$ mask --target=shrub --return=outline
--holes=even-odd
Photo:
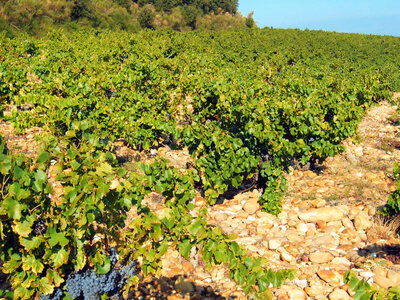
[[[153,12],[150,8],[146,7],[144,7],[140,12],[138,18],[139,23],[142,28],[148,28],[152,29],[154,26],[154,20],[155,16]]]

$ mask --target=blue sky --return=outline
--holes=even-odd
[[[239,0],[239,11],[246,16],[250,11],[254,11],[254,19],[259,27],[289,28],[312,29],[320,29],[341,32],[353,32],[358,33],[400,36],[400,0]]]

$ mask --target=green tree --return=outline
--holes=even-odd
[[[74,2],[74,6],[72,7],[71,14],[71,20],[77,20],[84,17],[89,17],[90,15],[90,11],[88,7],[88,1],[86,0],[75,0]]]
[[[140,12],[138,18],[139,23],[142,28],[153,28],[154,26],[154,24],[153,24],[155,16],[153,12],[150,8],[146,7],[144,7]]]
[[[248,28],[252,28],[256,26],[256,25],[253,17],[254,13],[253,11],[249,13],[246,19],[246,22],[245,23]]]
[[[198,16],[201,15],[201,11],[199,9],[192,5],[190,5],[184,7],[184,11],[185,23],[193,29],[195,28],[196,22]]]

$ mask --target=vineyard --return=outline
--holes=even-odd
[[[260,190],[259,204],[264,211],[276,216],[282,211],[281,199],[286,190],[286,175],[293,168],[313,168],[344,150],[343,141],[356,135],[358,125],[366,110],[400,90],[400,42],[399,38],[293,30],[279,30],[266,28],[212,32],[142,31],[138,33],[93,30],[68,33],[53,31],[40,40],[26,35],[11,39],[0,34],[0,92],[2,119],[12,124],[15,131],[22,134],[31,128],[41,128],[43,132],[37,139],[41,145],[39,153],[34,157],[11,151],[3,138],[0,144],[1,201],[0,206],[0,256],[2,273],[7,274],[11,288],[0,292],[0,297],[12,299],[129,299],[139,281],[148,274],[157,274],[161,267],[161,259],[168,249],[177,249],[182,257],[189,258],[193,252],[199,253],[207,267],[224,264],[229,267],[230,277],[249,294],[264,300],[273,297],[269,288],[279,286],[295,275],[291,269],[271,270],[265,257],[252,257],[235,240],[235,236],[226,234],[217,226],[207,225],[207,208],[244,191]],[[178,167],[157,153],[163,148],[188,155],[188,161]],[[166,208],[160,216],[146,204],[147,196],[158,194]],[[138,154],[133,158],[119,155],[120,144]],[[205,200],[202,208],[194,204],[199,197]],[[393,195],[392,206],[398,205]]]

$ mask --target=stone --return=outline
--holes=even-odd
[[[349,215],[353,217],[359,214],[362,210],[362,208],[357,206],[353,207],[355,206],[351,207],[349,211]]]
[[[303,173],[305,177],[309,177],[311,179],[317,177],[317,174],[315,172],[311,171],[306,171]]]
[[[297,300],[302,300],[307,298],[307,296],[305,292],[301,289],[296,287],[292,287],[288,292],[288,297],[289,295],[290,299]]]
[[[345,291],[342,289],[335,289],[334,291],[329,294],[329,299],[332,300],[344,300],[351,299],[350,295]]]
[[[223,284],[224,288],[229,290],[234,288],[238,285],[233,281],[228,281]]]
[[[312,237],[316,235],[316,230],[314,229],[310,229],[306,232],[306,236],[308,237]]]
[[[347,161],[348,161],[352,164],[356,164],[357,163],[357,159],[355,155],[348,151],[347,150],[344,154],[345,157]]]
[[[243,206],[243,210],[250,215],[255,214],[258,210],[260,206],[259,206],[257,198],[253,198],[246,201],[246,202]]]
[[[321,269],[323,270],[318,271],[317,274],[319,277],[330,285],[334,287],[339,287],[342,281],[343,277],[342,275],[335,271],[327,270]]]
[[[222,280],[225,276],[225,271],[224,269],[219,267],[220,266],[214,266],[211,271],[211,276],[214,281],[218,281]]]
[[[304,290],[307,294],[308,296],[313,297],[324,295],[326,294],[329,289],[321,285],[314,285],[310,287],[306,287]]]
[[[326,222],[333,221],[342,220],[344,216],[343,212],[339,209],[335,207],[324,207],[320,208],[312,209],[310,210],[299,214],[299,218],[304,221],[307,222],[315,222],[322,221]]]
[[[214,220],[219,221],[225,221],[228,217],[228,215],[223,213],[219,213],[215,215],[214,216]]]
[[[358,230],[364,230],[369,228],[372,226],[372,222],[370,220],[370,216],[365,212],[363,211],[354,217],[354,225],[357,231]]]
[[[257,240],[252,237],[238,237],[236,240],[237,243],[243,245],[252,245],[258,242],[257,241]]]
[[[338,231],[336,226],[334,225],[331,225],[327,226],[324,230],[325,233],[336,233]]]
[[[388,270],[387,274],[387,278],[390,280],[394,283],[395,286],[400,285],[400,273],[392,270]]]
[[[236,216],[236,218],[242,219],[246,219],[250,216],[249,215],[247,212],[243,211],[239,212]]]
[[[312,202],[312,205],[317,208],[325,207],[326,205],[326,201],[322,199],[317,199]],[[318,186],[325,186],[325,182],[321,182],[323,181],[317,183]]]
[[[168,295],[167,298],[167,300],[181,300],[186,299],[180,295]]]
[[[375,207],[371,207],[370,209],[369,207],[368,214],[370,216],[374,216],[376,213],[376,208]]]
[[[324,234],[326,235],[319,236],[313,239],[312,241],[312,245],[315,246],[335,247],[337,247],[339,244],[339,238],[335,237],[330,234]]]
[[[290,263],[294,259],[292,255],[290,254],[285,250],[281,251],[280,252],[280,257],[282,261],[285,261]]]
[[[314,252],[309,255],[309,258],[311,262],[321,264],[331,262],[334,257],[331,253],[327,252]]]
[[[297,279],[293,280],[293,283],[300,288],[303,289],[308,286],[308,281],[305,279],[299,280],[301,279]]]
[[[269,250],[277,250],[282,244],[282,240],[274,239],[272,239],[268,241],[268,246]]]
[[[388,271],[384,268],[380,266],[376,266],[374,269],[374,273],[375,275],[379,275],[385,277],[387,277],[388,273]]]
[[[353,222],[349,219],[348,218],[344,218],[342,221],[343,226],[346,228],[354,228]]]
[[[185,277],[179,276],[175,283],[175,289],[183,293],[189,293],[195,291],[193,284],[189,281],[184,278]]]
[[[343,257],[335,257],[331,262],[331,264],[336,265],[343,265],[349,267],[351,266],[351,263],[347,258]]]
[[[194,267],[192,263],[188,262],[184,262],[182,265],[182,268],[185,273],[191,273],[194,269]]]
[[[297,224],[296,227],[297,231],[301,233],[305,233],[309,230],[308,226],[305,223],[301,222]]]
[[[327,223],[324,221],[317,221],[316,223],[319,229],[323,230],[327,227]]]
[[[291,233],[287,235],[287,239],[291,242],[296,243],[302,242],[303,240],[303,238],[297,234],[295,233]]]
[[[262,235],[266,235],[273,226],[272,224],[264,224],[266,225],[261,225],[257,226],[257,234]]]
[[[355,155],[359,157],[362,157],[364,154],[363,149],[360,145],[359,147],[354,148],[354,150],[353,150]]]
[[[389,289],[390,287],[394,286],[393,282],[387,278],[381,275],[375,275],[373,278],[374,282],[381,287],[385,289]]]
[[[256,213],[256,215],[259,219],[264,220],[273,221],[277,218],[276,217],[266,212],[259,210]]]
[[[369,271],[362,271],[364,272],[360,272],[360,276],[366,280],[370,279],[372,277],[376,275],[373,272]]]

